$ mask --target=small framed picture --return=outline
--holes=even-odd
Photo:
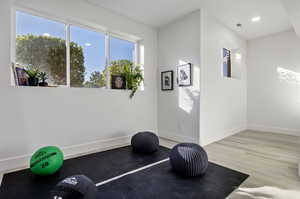
[[[177,69],[178,84],[180,87],[187,86],[191,86],[192,84],[192,64],[190,63],[187,64],[178,66]]]
[[[17,80],[16,82],[18,86],[26,86],[30,85],[28,83],[28,79],[27,75],[25,71],[25,69],[19,67],[15,67],[16,80]]]
[[[114,89],[126,89],[126,78],[122,75],[112,75],[111,78],[111,88]]]
[[[173,71],[163,71],[165,72],[161,72],[161,90],[164,91],[168,91],[173,90]]]

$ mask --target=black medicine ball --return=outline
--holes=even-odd
[[[135,152],[144,153],[152,153],[158,150],[159,148],[159,139],[157,135],[151,132],[139,132],[132,137],[131,142],[132,147]]]
[[[58,183],[51,192],[51,196],[50,199],[96,199],[97,195],[97,188],[93,181],[91,180],[87,177],[83,175],[76,175],[67,178]]]

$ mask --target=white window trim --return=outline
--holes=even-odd
[[[113,32],[108,31],[104,29],[97,28],[82,24],[78,22],[68,20],[64,20],[58,17],[52,16],[48,14],[42,13],[35,10],[23,7],[17,6],[12,6],[11,19],[11,62],[15,64],[16,56],[16,12],[18,11],[23,12],[30,15],[40,17],[49,20],[64,24],[65,26],[65,30],[66,52],[66,85],[59,85],[59,87],[64,87],[71,88],[71,79],[70,75],[71,71],[70,54],[70,26],[75,26],[95,32],[100,33],[105,35],[105,69],[107,69],[110,63],[110,37],[114,37],[118,39],[125,40],[134,43],[133,61],[135,66],[140,64],[139,55],[139,42],[142,40],[133,40],[132,38],[128,38],[120,34]],[[108,70],[106,81],[106,89],[110,89],[110,75]]]
[[[105,68],[106,70],[109,66],[110,62],[110,35],[111,34],[107,33],[105,35]],[[110,89],[111,85],[110,87],[110,73],[107,69],[106,74],[106,88],[109,89]]]
[[[65,31],[66,36],[65,40],[66,42],[65,41],[66,47],[66,81],[67,87],[71,87],[71,63],[70,59],[71,61],[70,52],[70,24],[66,24],[68,25],[65,25],[65,29],[66,33]]]

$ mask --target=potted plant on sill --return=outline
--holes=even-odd
[[[143,77],[143,73],[140,67],[138,66],[126,66],[124,69],[124,74],[126,81],[126,86],[128,90],[131,90],[130,97],[130,98],[134,98],[133,97],[139,88],[144,79]]]
[[[45,81],[48,79],[48,76],[46,72],[40,72],[39,75],[38,74],[40,80],[39,85],[41,87],[47,87],[48,85],[49,84]]]
[[[31,67],[27,68],[26,67],[25,71],[28,76],[28,82],[29,86],[38,86],[39,82],[39,77],[38,79],[39,73],[39,69]]]
[[[117,61],[113,61],[109,67],[110,75],[112,76],[116,75],[120,75],[125,77],[126,85],[126,89],[131,91],[130,96],[131,100],[139,88],[144,79],[143,76],[143,72],[140,66],[134,66],[134,65],[131,61],[127,60],[119,60]]]

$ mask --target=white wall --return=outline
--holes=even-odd
[[[129,93],[124,91],[118,91],[95,89],[61,88],[16,88],[10,87],[9,57],[10,25],[10,7],[6,2],[1,1],[0,11],[1,15],[0,20],[1,25],[0,38],[0,113],[0,131],[1,135],[0,142],[0,170],[23,166],[31,153],[39,147],[46,145],[56,145],[62,147],[68,155],[109,146],[128,143],[128,136],[140,130],[152,130],[157,132],[157,61],[156,57],[157,41],[157,34],[156,30],[123,17],[113,14],[106,10],[84,3],[79,0],[54,0],[50,1],[30,0],[19,0],[17,5],[24,5],[28,8],[59,18],[76,21],[96,27],[103,26],[113,30],[134,35],[144,39],[142,43],[145,47],[145,91],[137,93],[133,100],[129,100]]]
[[[158,76],[160,77],[160,72],[170,70],[174,70],[174,91],[161,91],[160,83],[158,86],[158,123],[159,135],[163,137],[181,142],[185,141],[198,142],[199,138],[199,109],[200,73],[200,22],[200,11],[196,11],[165,26],[159,30],[158,38],[159,48],[158,54],[159,60],[159,72]],[[193,79],[193,86],[189,87],[178,87],[176,82],[177,74],[177,66],[185,63],[193,63],[194,76]]]
[[[247,101],[246,96],[246,53],[247,43],[226,27],[225,27],[214,18],[210,16],[203,10],[201,18],[201,41],[202,45],[201,52],[201,85],[200,108],[200,141],[201,145],[206,145],[219,140],[243,130],[246,128],[246,105]],[[222,48],[234,49],[238,49],[242,56],[242,60],[233,62],[233,67],[239,67],[240,74],[238,79],[227,79],[222,77]],[[232,59],[234,60],[235,56],[233,55]]]
[[[246,117],[247,99],[246,84],[247,80],[246,75],[246,54],[247,42],[239,37],[234,33],[220,23],[214,18],[207,14],[205,10],[201,10],[186,16],[160,29],[158,38],[159,44],[159,72],[167,70],[172,70],[176,73],[176,67],[180,61],[191,62],[194,64],[194,86],[180,89],[175,83],[174,91],[161,91],[159,85],[158,104],[158,127],[160,136],[175,140],[180,142],[187,141],[200,142],[201,145],[206,145],[246,129],[247,118]],[[242,60],[236,60],[233,53],[233,61],[234,73],[237,78],[233,79],[226,79],[222,77],[222,48],[227,48],[242,55]]]
[[[268,131],[300,135],[300,61],[300,39],[292,29],[291,31],[281,33],[248,42],[248,128],[256,130]]]
[[[10,11],[9,7],[10,5],[10,1],[8,0],[3,0],[2,2],[1,0],[0,13],[0,22],[1,26],[0,35],[0,74],[1,75],[0,82],[0,88],[6,87],[7,82],[11,81],[10,80],[10,76],[6,76],[1,74],[9,74],[9,67],[3,67],[5,66],[9,66],[10,60],[10,23],[9,25],[10,17]],[[2,93],[0,96],[0,101],[2,97]],[[0,105],[1,107],[1,102]]]

